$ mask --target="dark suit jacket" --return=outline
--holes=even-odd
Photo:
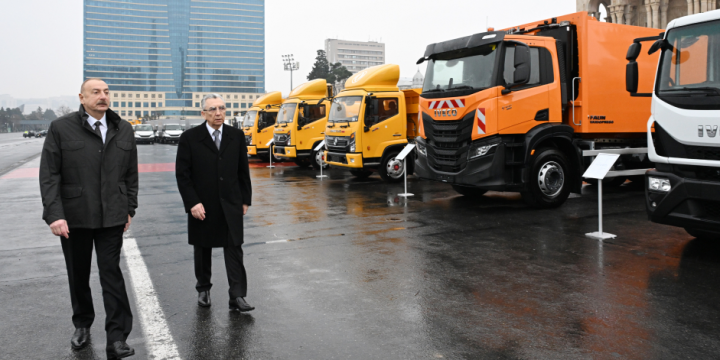
[[[205,123],[183,133],[180,137],[176,161],[176,175],[178,187],[188,216],[189,244],[204,247],[223,247],[229,245],[240,246],[243,242],[243,204],[250,205],[252,192],[245,138],[242,131],[223,124],[220,150],[215,145]],[[197,220],[191,215],[190,209],[201,202],[206,210],[206,220]]]
[[[132,126],[109,109],[106,113],[108,129],[104,145],[101,137],[97,135],[87,122],[88,117],[82,105],[78,111],[64,116],[52,122],[45,139],[41,157],[40,174],[40,187],[44,209],[43,218],[48,224],[61,219],[67,220],[69,228],[103,228],[127,224],[127,215],[134,216],[137,207],[138,183],[138,172],[137,151]]]

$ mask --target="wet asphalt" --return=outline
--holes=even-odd
[[[560,209],[538,210],[525,207],[518,194],[492,192],[476,200],[457,195],[448,185],[410,178],[408,190],[416,195],[406,200],[396,196],[404,190],[402,184],[385,184],[375,175],[360,182],[341,169],[330,169],[328,179],[318,180],[314,171],[285,164],[274,169],[252,162],[253,204],[245,220],[245,261],[249,279],[248,302],[258,309],[245,315],[227,311],[227,286],[221,249],[213,253],[213,307],[206,309],[197,307],[192,252],[187,242],[186,217],[169,165],[143,165],[147,172],[140,173],[139,208],[128,235],[135,238],[151,279],[168,328],[181,359],[637,359],[716,358],[720,352],[720,290],[716,285],[720,270],[720,244],[693,239],[681,229],[648,223],[643,206],[644,193],[630,183],[604,194],[605,230],[619,237],[602,243],[583,235],[597,230],[597,189],[586,185],[583,196],[574,196]],[[42,209],[36,170],[39,164],[36,146],[28,142],[11,155],[30,160],[0,176],[0,286],[2,359],[104,359],[103,308],[95,264],[91,281],[97,313],[91,346],[75,353],[68,343],[73,330],[66,274],[60,244],[41,219]],[[150,358],[126,261],[122,263],[135,316],[134,329],[127,342],[136,349],[136,359]],[[173,164],[175,145],[138,145],[141,164]],[[0,136],[0,159],[7,154]]]

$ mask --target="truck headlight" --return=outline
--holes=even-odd
[[[356,133],[355,132],[351,134],[349,144],[349,151],[351,152],[355,152],[356,148],[356,143],[355,141],[356,137]]]
[[[490,154],[495,152],[498,143],[493,144],[489,144],[485,143],[486,144],[479,144],[471,146],[470,150],[468,153],[468,160]]]
[[[328,149],[328,145],[329,139],[328,141],[328,136],[325,136],[324,147],[325,150],[330,150]]]
[[[418,142],[416,142],[416,147],[418,154],[423,156],[427,156],[426,146]]]
[[[668,192],[672,189],[671,188],[670,180],[666,178],[650,177],[649,178],[649,183],[648,181],[649,190],[651,190],[663,192]]]
[[[288,131],[287,136],[286,145],[291,145],[291,131]]]

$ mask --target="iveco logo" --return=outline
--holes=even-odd
[[[705,128],[705,132],[707,133],[708,137],[712,137],[711,138],[716,136],[718,130],[718,126],[714,126],[706,125]],[[698,128],[698,135],[699,137],[703,137],[703,125],[699,125]]]
[[[457,116],[457,110],[455,109],[443,109],[441,110],[435,110],[435,117],[446,117]]]

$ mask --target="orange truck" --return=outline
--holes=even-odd
[[[242,126],[245,136],[249,155],[259,158],[264,161],[268,161],[271,154],[270,148],[267,144],[273,137],[273,131],[279,109],[282,103],[282,94],[278,90],[267,94],[255,100],[252,106],[248,110],[242,118]]]
[[[420,103],[420,135],[417,139],[415,173],[419,177],[451,184],[456,191],[467,196],[479,196],[490,190],[520,192],[526,203],[539,208],[557,207],[563,204],[571,192],[580,193],[583,173],[592,160],[582,156],[582,150],[592,150],[647,147],[645,125],[650,115],[650,99],[632,96],[623,91],[627,44],[637,38],[657,35],[658,30],[598,21],[584,11],[499,31],[491,31],[429,45],[419,63],[428,62]],[[636,169],[651,167],[644,154],[623,155],[614,165],[615,170]],[[638,58],[640,78],[646,81],[642,86],[650,88],[658,56],[647,56]]]

